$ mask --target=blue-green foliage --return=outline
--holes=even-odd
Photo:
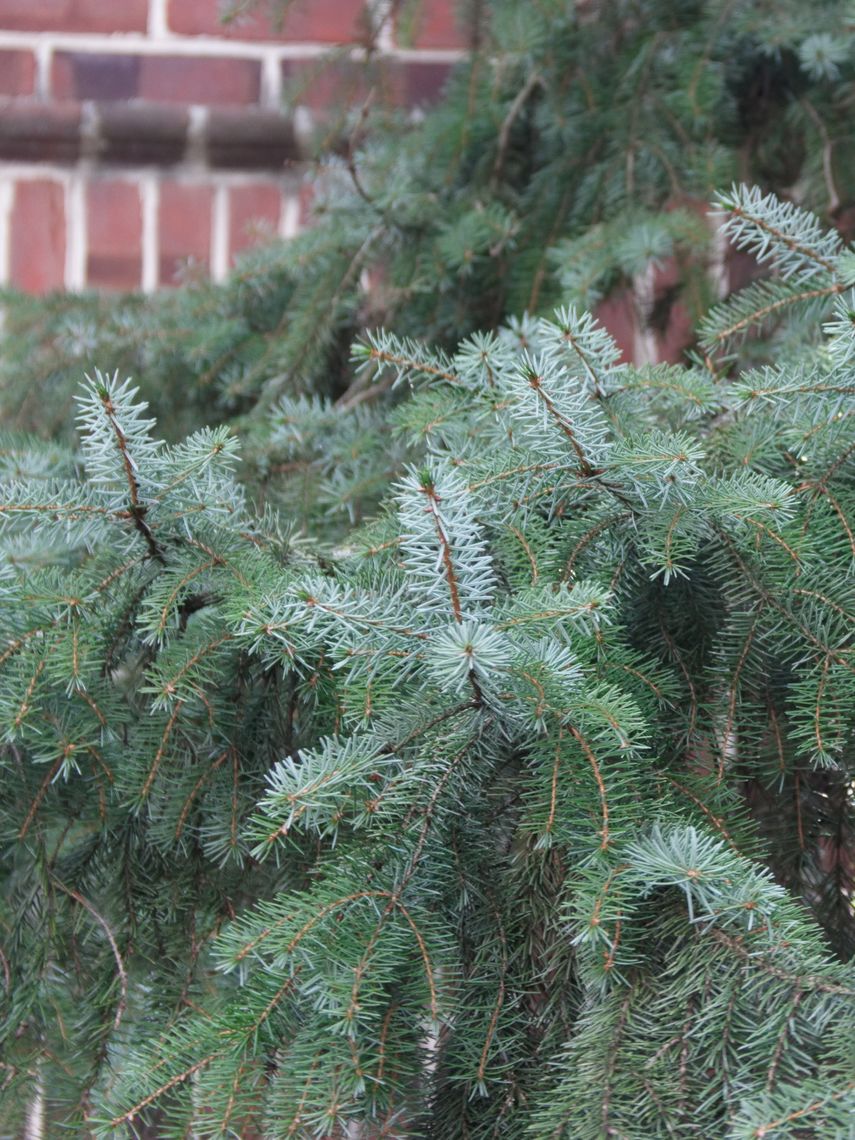
[[[853,621],[853,327],[841,310],[789,358],[727,379],[709,365],[629,367],[590,316],[571,307],[466,340],[451,356],[381,331],[354,348],[363,392],[392,385],[396,408],[363,459],[369,472],[390,437],[412,461],[396,474],[377,518],[323,549],[256,509],[233,475],[239,448],[228,430],[204,430],[171,447],[157,440],[131,385],[96,373],[80,398],[81,448],[74,456],[23,438],[5,441],[0,682],[3,752],[4,1128],[14,1131],[40,1087],[51,1122],[99,1137],[131,1135],[145,1125],[165,1136],[460,1137],[848,1136],[855,1103],[851,1040],[855,1024],[852,909]],[[739,190],[730,199],[735,240],[774,252],[788,288],[811,279],[833,299],[851,256],[797,210]],[[283,404],[272,430],[287,437],[333,429],[326,404]],[[741,301],[712,315],[707,335],[732,321]],[[364,424],[356,404],[344,435]]]

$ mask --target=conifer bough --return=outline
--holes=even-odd
[[[80,376],[95,360],[134,378],[171,441],[202,425],[243,417],[243,471],[263,475],[266,493],[318,534],[318,482],[326,508],[339,512],[353,446],[378,458],[373,468],[359,462],[364,486],[344,507],[353,518],[373,510],[391,476],[382,447],[366,448],[362,432],[384,430],[365,402],[359,431],[330,458],[331,400],[350,405],[367,394],[350,386],[349,347],[362,328],[383,326],[452,351],[462,339],[524,312],[548,316],[559,302],[593,310],[602,299],[622,295],[649,347],[663,337],[673,352],[683,309],[693,320],[706,311],[727,272],[708,273],[711,231],[701,213],[715,191],[738,178],[786,195],[797,186],[800,203],[850,225],[855,171],[849,103],[855,72],[855,29],[849,0],[779,0],[769,5],[750,0],[537,0],[458,0],[460,24],[469,23],[474,50],[452,73],[442,98],[418,125],[384,105],[382,91],[401,92],[401,60],[367,49],[364,71],[332,55],[333,88],[371,90],[370,106],[329,126],[347,153],[325,157],[314,190],[314,224],[288,242],[268,242],[242,257],[224,284],[196,279],[155,296],[7,297],[0,355],[0,418],[39,435],[67,437]],[[369,0],[366,36],[394,9],[396,42],[404,46],[436,0]],[[760,327],[789,316],[790,306],[774,289],[751,307],[767,314]],[[298,104],[318,79],[319,60],[287,85]],[[679,274],[653,291],[653,266],[676,260]],[[235,16],[253,4],[239,0],[226,5]],[[271,416],[281,420],[277,436],[265,432]],[[303,484],[289,477],[296,466],[306,472]],[[293,0],[270,0],[279,9]]]
[[[765,368],[725,377],[720,355],[744,300],[714,310],[705,327],[709,365],[628,367],[591,318],[570,308],[468,339],[449,357],[378,332],[353,350],[368,384],[395,383],[406,392],[388,416],[417,461],[400,472],[377,519],[321,551],[254,506],[233,475],[238,445],[227,428],[201,430],[175,446],[158,442],[131,385],[95,372],[80,400],[81,449],[73,455],[22,437],[6,438],[2,457],[3,623],[0,686],[3,732],[3,1132],[15,1133],[37,1102],[53,1129],[87,1137],[458,1137],[849,1137],[855,1104],[852,888],[853,641],[855,533],[851,252],[797,208],[739,188],[722,198],[732,238],[769,258],[794,314],[825,298],[825,335],[804,321]]]

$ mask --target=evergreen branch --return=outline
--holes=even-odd
[[[838,500],[822,482],[806,482],[796,488],[796,493],[803,493],[807,491],[815,491],[826,499],[839,520],[843,529],[846,534],[853,557],[855,557],[855,531],[850,523],[842,506]]]
[[[762,610],[762,605],[756,612],[750,628],[745,639],[729,683],[728,694],[727,717],[719,749],[718,774],[717,778],[720,785],[724,777],[725,762],[729,755],[734,737],[734,729],[736,714],[736,704],[739,693],[739,678],[744,667],[754,639]]]
[[[625,512],[610,516],[600,520],[596,523],[578,540],[566,562],[561,578],[561,582],[568,582],[572,577],[575,564],[581,552],[602,533],[611,527],[631,517],[629,512]]]
[[[715,814],[709,806],[689,789],[671,776],[666,776],[668,782],[693,803],[712,824],[724,838],[733,851],[737,854],[741,853],[731,834],[726,827],[723,819]]]
[[[521,475],[562,469],[564,465],[558,461],[549,463],[540,463],[521,465],[506,469],[477,480],[469,484],[467,489],[471,492],[477,491],[494,483],[516,478]]]
[[[219,768],[229,756],[230,749],[224,749],[215,759],[207,770],[200,775],[183,804],[176,826],[174,835],[177,841],[181,838],[193,802],[203,786]]]
[[[605,395],[609,398],[631,393],[660,391],[676,395],[692,404],[699,411],[708,410],[710,393],[699,394],[687,377],[682,376],[674,377],[669,374],[667,378],[659,376],[649,368],[635,381],[611,388]]]
[[[87,504],[51,502],[49,503],[10,503],[0,504],[0,513],[8,515],[34,513],[58,516],[63,515],[67,517],[69,521],[73,521],[79,516],[90,514],[92,515],[121,517],[119,512],[111,512],[106,508]]]
[[[359,996],[363,978],[368,966],[370,959],[387,919],[398,909],[399,903],[396,893],[391,893],[386,904],[366,941],[365,947],[357,963],[353,969],[354,976],[350,994],[349,1004],[343,1014],[343,1020],[351,1026],[351,1034],[353,1031],[353,1025],[360,1007]]]
[[[827,655],[823,662],[820,679],[817,688],[813,713],[813,723],[814,737],[817,747],[817,755],[822,756],[827,754],[828,750],[825,746],[822,733],[822,703],[824,694],[828,681],[831,658]]]
[[[595,615],[600,608],[602,603],[597,598],[586,602],[582,602],[575,606],[569,605],[542,610],[540,609],[511,617],[496,624],[497,630],[509,630],[521,625],[527,625],[544,622],[553,622],[560,619],[564,620],[584,614]]]
[[[834,142],[830,137],[825,123],[810,100],[803,97],[800,102],[808,113],[823,141],[822,158],[823,175],[828,196],[827,214],[833,218],[840,208],[841,200],[835,181],[833,166],[833,154]]]
[[[745,580],[750,583],[754,590],[765,602],[779,613],[801,633],[803,637],[825,656],[829,656],[831,660],[840,665],[849,672],[855,674],[855,665],[851,665],[842,654],[826,644],[819,638],[785,606],[780,603],[770,591],[766,589],[739,554],[733,542],[725,532],[715,528],[717,533],[727,547],[733,559],[741,571]]]
[[[159,746],[156,753],[140,792],[140,801],[145,800],[148,796],[158,772],[174,727],[185,702],[179,699],[176,703],[164,729]]]
[[[182,1084],[224,1054],[222,1049],[213,1052],[192,1064],[171,1078],[154,1091],[135,1104],[132,1108],[110,1120],[108,1126],[114,1129],[122,1125],[132,1125],[136,1116],[144,1109],[177,1086]]]
[[[224,1134],[229,1127],[237,1102],[237,1097],[243,1077],[249,1066],[241,1065],[236,1069],[225,1111],[219,1121],[219,1128]]]
[[[463,618],[457,581],[450,545],[438,508],[441,500],[436,491],[435,485],[428,479],[422,479],[421,490],[428,503],[427,509],[432,518],[441,552],[441,556],[450,597],[453,616],[456,622],[461,623]]]
[[[422,934],[407,908],[397,899],[395,905],[408,924],[417,943],[423,964],[425,977],[430,997],[431,1023],[438,1026],[440,1022],[438,997],[434,977],[435,971],[430,958],[426,943]]]
[[[353,612],[346,611],[343,607],[337,607],[325,602],[310,594],[302,599],[307,607],[317,609],[334,617],[367,629],[380,629],[407,637],[411,637],[420,640],[428,640],[430,635],[425,632],[417,630],[410,626],[401,626],[391,625],[384,619],[375,619]],[[270,630],[280,628],[274,623],[270,623]]]
[[[301,1096],[288,1129],[286,1136],[289,1137],[295,1134],[302,1123],[302,1115],[304,1107],[308,1098],[315,1073],[319,1065],[322,1054],[325,1050],[318,1050],[313,1056],[311,1064],[308,1069],[306,1078],[304,1082]]]
[[[539,375],[533,365],[528,365],[524,370],[525,379],[542,404],[549,416],[569,442],[579,461],[579,472],[585,476],[589,476],[600,473],[595,471],[577,437],[570,422],[565,419],[558,410],[554,401],[543,387],[543,377]]]
[[[237,749],[232,748],[231,752],[232,768],[232,787],[230,809],[230,821],[229,840],[232,852],[237,852],[239,848],[238,830],[239,822],[239,791],[240,773]]]
[[[744,245],[749,248],[756,247],[761,261],[767,254],[767,249],[777,246],[820,268],[836,279],[837,267],[831,256],[839,251],[841,246],[840,238],[832,231],[822,234],[817,219],[789,203],[778,201],[773,194],[764,196],[760,190],[735,187],[730,193],[719,195],[716,205],[726,210],[736,219],[745,224],[731,228],[738,241],[745,235]],[[812,241],[794,235],[806,232]]]
[[[561,747],[563,739],[563,728],[559,723],[558,730],[558,735],[555,746],[554,753],[552,777],[550,788],[550,796],[549,811],[544,831],[546,835],[551,835],[554,827],[557,809],[558,793],[558,780],[561,755]],[[543,712],[542,709],[537,715],[542,718]]]
[[[442,380],[450,384],[459,384],[459,378],[456,374],[450,371],[419,360],[413,357],[392,352],[388,352],[371,346],[365,354],[369,360],[392,366],[400,372],[409,371],[416,373],[422,373]]]
[[[415,846],[394,893],[398,896],[402,895],[416,871],[425,849],[429,833],[433,823],[437,805],[449,781],[460,763],[467,754],[474,737],[464,744],[449,761],[442,776],[435,786],[427,803],[422,812],[423,822]]]
[[[664,545],[664,552],[663,563],[665,570],[665,579],[666,583],[679,562],[674,555],[675,538],[678,526],[686,511],[684,505],[678,505],[666,529]]]
[[[656,684],[653,680],[640,670],[633,667],[624,662],[604,660],[601,665],[604,670],[619,670],[629,674],[635,677],[639,680],[656,696],[658,700],[664,703],[670,703],[664,693],[661,687]]]
[[[45,776],[34,799],[29,808],[25,819],[18,832],[18,840],[25,839],[42,802],[57,773],[67,758],[64,754],[60,753]]]
[[[479,703],[475,700],[467,700],[439,713],[393,744],[385,745],[382,751],[392,754],[397,754],[402,752],[404,748],[420,737],[425,735],[432,729],[442,723],[457,716],[464,711],[473,710],[479,707]]]
[[[50,626],[39,626],[28,631],[19,637],[10,641],[3,653],[0,656],[0,667],[21,649],[34,639],[43,636],[47,629],[54,627],[59,624],[60,620],[58,616]]]
[[[786,767],[784,743],[780,722],[771,697],[767,691],[767,708],[770,726],[775,743],[778,759],[778,772],[782,777]],[[804,838],[801,827],[800,816],[797,820],[797,829],[799,837],[799,848],[804,851]],[[798,784],[798,772],[796,772],[796,787]],[[799,816],[799,810],[797,804],[797,816]]]
[[[485,1072],[491,1046],[495,1035],[498,1022],[506,996],[506,976],[508,968],[508,942],[501,916],[496,903],[492,899],[492,908],[496,923],[496,929],[499,940],[501,958],[499,982],[494,1006],[491,1015],[484,1043],[480,1055],[476,1077],[477,1081],[477,1086],[484,1087]]]
[[[792,1030],[792,1022],[804,996],[799,988],[795,987],[792,996],[788,1014],[781,1027],[767,1076],[766,1087],[769,1092],[774,1091],[778,1070]]]
[[[531,567],[531,586],[536,585],[540,575],[538,565],[537,558],[531,545],[526,539],[522,531],[515,525],[508,523],[507,528],[517,540],[522,548],[528,560]]]
[[[716,328],[717,320],[721,319],[715,310],[708,320],[706,328],[710,331],[704,338],[704,344],[711,350],[721,345],[751,327],[760,325],[771,317],[776,316],[791,306],[801,305],[806,302],[836,295],[842,293],[845,287],[837,281],[827,286],[792,291],[788,291],[785,295],[756,306],[748,314],[743,313],[741,304],[738,310],[738,317],[729,323]],[[728,306],[723,306],[720,311],[723,316],[728,310]],[[743,300],[737,295],[736,301]]]
[[[568,724],[569,730],[580,746],[591,767],[597,787],[600,801],[601,821],[601,827],[599,834],[601,838],[600,850],[606,850],[610,845],[609,822],[609,808],[605,784],[597,758],[590,744],[574,725]]]
[[[558,308],[554,316],[554,324],[549,325],[550,333],[554,329],[558,333],[559,343],[568,346],[581,365],[596,398],[601,399],[607,395],[609,387],[609,373],[613,372],[620,357],[620,353],[614,340],[602,327],[598,327],[594,319],[587,313],[579,314],[573,306]]]
[[[591,931],[599,932],[602,920],[601,915],[603,906],[607,896],[618,877],[631,869],[628,864],[620,864],[611,868],[595,897],[591,915],[588,921],[588,926]],[[616,913],[620,913],[619,908]]]
[[[224,567],[229,570],[239,584],[249,589],[251,585],[250,579],[229,559],[209,545],[194,537],[185,540],[188,546],[201,550],[209,556],[212,565],[217,568]]]
[[[657,618],[658,626],[666,647],[680,670],[687,684],[691,698],[687,733],[690,738],[694,733],[697,722],[698,704],[698,694],[692,675],[684,661],[672,636],[666,625],[663,611],[659,608]]]
[[[849,1095],[855,1088],[855,1080],[849,1082],[841,1089],[822,1095],[801,1108],[792,1111],[778,1118],[758,1126],[752,1131],[752,1137],[760,1140],[768,1134],[778,1129],[781,1125],[788,1124],[803,1120],[807,1116],[823,1108],[828,1104]]]
[[[247,1040],[256,1035],[261,1027],[269,1018],[282,999],[295,985],[295,977],[288,977],[277,990],[273,996],[268,1002],[261,1012],[260,1016],[253,1021],[251,1028],[248,1032],[244,1031]]]
[[[383,1019],[378,1037],[378,1061],[376,1075],[376,1080],[380,1083],[383,1079],[386,1060],[387,1046],[390,1024],[393,1017],[400,1008],[399,1004],[393,1002],[389,1004]]]
[[[772,387],[760,387],[754,384],[746,390],[746,399],[763,399],[769,397],[783,397],[788,398],[793,395],[806,394],[827,393],[845,395],[855,395],[855,385],[813,382],[807,383],[796,382]]]
[[[175,695],[182,680],[204,657],[213,652],[221,646],[233,640],[233,635],[226,633],[207,642],[186,659],[178,670],[167,677],[158,687],[159,696],[164,699],[168,699]]]
[[[71,898],[86,910],[96,921],[103,930],[111,948],[115,962],[120,985],[120,995],[113,1021],[112,1027],[115,1032],[119,1027],[127,1007],[128,991],[128,975],[114,935],[107,921],[94,907],[91,902],[74,889],[69,887],[51,874],[50,879],[51,883]]]
[[[170,458],[179,468],[179,472],[160,489],[158,498],[162,502],[179,487],[188,483],[196,481],[201,473],[205,470],[220,456],[229,457],[233,441],[230,436],[228,428],[219,428],[214,430],[206,429],[196,433],[181,445],[172,449]]]
[[[47,664],[47,657],[43,656],[38,661],[26,689],[21,703],[13,721],[12,728],[17,731],[32,709],[31,701],[38,685],[39,680]]]
[[[128,516],[133,519],[134,525],[144,539],[150,556],[165,565],[164,553],[156,541],[153,533],[146,519],[148,508],[140,499],[140,491],[135,472],[135,464],[129,452],[128,439],[118,422],[116,408],[109,390],[105,385],[99,383],[96,388],[106,418],[113,432],[128,486],[130,501]]]
[[[801,975],[784,969],[769,962],[765,954],[747,949],[744,944],[744,938],[740,935],[731,935],[719,927],[709,929],[710,937],[725,946],[743,961],[751,963],[766,974],[801,990],[848,997],[855,997],[855,989],[839,983],[830,982],[818,975]],[[787,943],[781,943],[778,948],[785,948]]]
[[[533,93],[543,86],[543,80],[537,71],[532,71],[513,99],[501,125],[497,139],[496,153],[491,176],[491,184],[495,189],[498,185],[510,140],[511,132],[514,124],[519,115]]]
[[[284,948],[285,954],[291,954],[318,922],[341,907],[364,898],[388,898],[390,892],[382,890],[365,890],[353,892],[335,899],[325,904],[305,922],[303,926],[295,933]],[[262,929],[258,934],[231,956],[231,962],[238,963],[243,960],[278,929],[296,916],[293,912],[282,916],[269,926]]]
[[[830,609],[840,615],[845,621],[855,623],[855,613],[839,605],[826,595],[816,590],[811,590],[801,587],[794,587],[792,593],[795,595],[815,598]]]
[[[839,454],[826,469],[821,478],[817,481],[817,485],[826,486],[831,479],[842,466],[847,463],[849,459],[855,452],[855,439],[851,444],[842,450]]]
[[[764,534],[783,549],[793,561],[795,565],[795,573],[797,577],[801,572],[801,558],[798,552],[792,548],[780,534],[761,521],[748,516],[744,516],[744,521],[753,526],[761,533]]]
[[[611,1104],[613,1092],[612,1085],[616,1071],[618,1055],[627,1021],[630,1007],[634,994],[634,987],[630,987],[627,992],[621,1004],[617,1019],[611,1031],[607,1054],[608,1060],[605,1075],[605,1079],[601,1097],[601,1124],[604,1136],[608,1136],[614,1133],[611,1123]]]
[[[165,602],[161,607],[155,630],[155,636],[159,639],[163,637],[176,600],[184,588],[193,580],[216,566],[216,562],[212,560],[193,567],[183,575],[169,593]]]

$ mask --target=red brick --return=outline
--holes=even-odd
[[[298,217],[298,226],[301,230],[312,224],[318,195],[317,187],[313,181],[305,180],[301,183],[298,193],[299,210]]]
[[[676,295],[668,296],[680,280],[678,265],[674,259],[670,259],[656,271],[653,330],[657,361],[676,363],[683,359],[683,354],[693,339],[693,325],[686,306]],[[633,362],[636,345],[636,333],[639,325],[634,296],[629,288],[613,293],[599,304],[595,316],[615,340],[625,362]]]
[[[230,223],[230,253],[233,258],[236,253],[257,244],[267,235],[276,233],[281,210],[281,192],[276,185],[260,182],[255,184],[231,188],[229,199]]]
[[[196,103],[212,105],[249,104],[258,102],[260,94],[261,66],[259,61],[238,58],[147,56],[141,57],[139,95],[150,100],[174,103]]]
[[[159,278],[162,285],[173,285],[179,279],[184,263],[189,259],[207,268],[209,264],[211,236],[212,190],[205,186],[184,185],[179,183],[166,181],[161,184],[159,227],[160,251]]]
[[[281,66],[286,99],[320,112],[339,112],[349,107],[361,107],[371,91],[379,105],[387,103],[410,107],[431,105],[438,102],[453,65],[448,63],[411,61],[401,63],[383,57],[376,59],[367,69],[365,63],[349,60],[283,60]]]
[[[140,287],[142,267],[142,212],[138,188],[131,183],[115,180],[98,180],[89,184],[87,198],[87,223],[88,245],[86,280],[90,286],[129,290]]]
[[[138,56],[107,53],[57,52],[53,60],[51,75],[51,91],[55,98],[62,99],[108,101],[133,99],[139,94],[140,60]]]
[[[448,63],[416,62],[403,63],[401,77],[401,98],[406,106],[423,106],[435,104],[439,99],[452,68]]]
[[[844,206],[837,209],[832,216],[835,227],[847,244],[851,243],[855,237],[855,209],[851,206]]]
[[[729,245],[726,255],[728,290],[732,292],[744,288],[762,273],[762,268],[753,255]],[[855,238],[855,227],[853,227],[853,238],[847,238],[848,242]]]
[[[283,60],[281,66],[286,101],[302,105],[321,112],[340,112],[348,107],[361,107],[372,90],[380,103],[393,99],[397,102],[399,77],[397,65],[379,60],[369,72],[364,63],[345,59],[337,59],[333,62],[327,59],[315,60]]]
[[[109,53],[56,52],[52,71],[52,92],[56,98],[81,100],[122,101],[138,98],[164,103],[222,105],[257,103],[260,95],[261,63],[256,60],[236,58],[129,55]]]
[[[0,28],[7,30],[90,32],[145,32],[147,24],[148,0],[0,0]]]
[[[396,40],[401,47],[431,48],[467,48],[467,32],[458,16],[459,0],[422,0],[422,3],[403,5],[403,15],[399,17],[395,31]]]
[[[677,363],[683,360],[684,354],[695,339],[694,323],[686,306],[682,301],[676,300],[669,309],[667,323],[663,331],[657,335],[657,348],[658,360],[666,362]]]
[[[29,51],[5,50],[0,52],[0,96],[10,96],[29,95],[34,93],[35,69],[35,62],[33,54]]]
[[[631,291],[627,289],[612,294],[606,298],[597,306],[595,314],[597,319],[614,339],[621,354],[622,361],[627,363],[633,360],[635,340],[636,318],[634,305]]]
[[[41,294],[64,287],[66,231],[64,190],[62,184],[46,179],[18,181],[16,186],[11,219],[11,284],[28,293]]]
[[[256,10],[242,18],[224,24],[219,18],[222,9],[217,0],[169,0],[168,23],[171,30],[184,35],[216,35],[238,40],[249,40],[334,43],[360,41],[365,39],[364,0],[295,0],[288,7],[280,27],[262,10]]]
[[[654,302],[650,323],[656,335],[657,357],[659,361],[675,363],[681,361],[684,351],[693,341],[693,324],[686,305],[679,295],[680,286],[685,274],[676,257],[670,257],[656,268],[654,275]]]

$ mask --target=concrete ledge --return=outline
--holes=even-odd
[[[92,157],[105,164],[171,166],[181,163],[187,154],[190,114],[183,108],[136,103],[96,104],[92,128]]]
[[[73,164],[79,159],[82,147],[83,129],[80,105],[74,104],[45,104],[33,101],[15,99],[0,103],[0,160]]]
[[[204,135],[208,164],[214,168],[257,170],[271,170],[280,169],[289,162],[299,160],[301,154],[293,123],[289,117],[269,111],[259,110],[248,113],[236,110],[211,110]]]
[[[206,110],[201,121],[195,120],[187,108],[143,101],[56,104],[27,99],[11,99],[0,103],[0,160],[74,165],[82,158],[107,166],[139,166],[174,167],[188,161],[215,169],[258,171],[278,171],[303,157],[293,124],[289,116],[257,108]]]

